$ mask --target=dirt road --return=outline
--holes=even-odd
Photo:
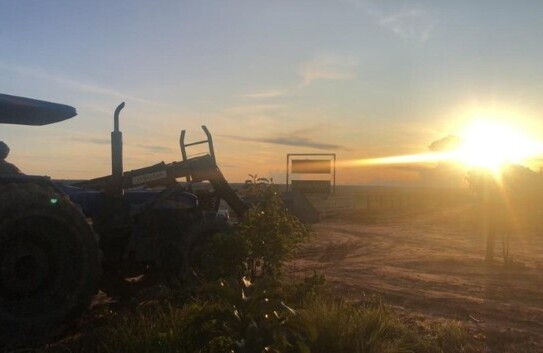
[[[477,332],[492,347],[499,347],[505,353],[508,346],[525,351],[520,346],[526,345],[526,351],[543,353],[543,234],[532,233],[516,234],[510,236],[509,254],[513,260],[511,265],[505,267],[502,261],[502,237],[497,238],[496,255],[497,263],[491,266],[484,263],[484,242],[476,224],[466,216],[467,209],[444,210],[412,214],[367,217],[363,215],[333,220],[326,220],[314,226],[315,238],[305,246],[290,268],[292,275],[309,275],[315,270],[325,275],[327,283],[340,294],[356,300],[376,294],[395,309],[407,315],[419,315],[458,320]]]

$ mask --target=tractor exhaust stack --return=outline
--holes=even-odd
[[[124,108],[125,104],[123,101],[116,109],[114,115],[114,131],[111,132],[111,142],[112,164],[112,175],[114,179],[121,179],[123,174],[123,161],[122,138],[122,133],[119,128],[119,117],[120,111]]]

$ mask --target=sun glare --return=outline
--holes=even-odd
[[[478,167],[487,169],[497,173],[505,164],[517,163],[519,164],[524,162],[530,157],[542,152],[541,145],[531,141],[528,137],[513,126],[503,123],[487,120],[479,120],[472,123],[461,135],[461,142],[457,149],[452,152],[452,158],[457,161],[464,164],[469,167]]]
[[[458,133],[459,143],[454,149],[450,150],[430,152],[418,154],[392,156],[377,158],[363,159],[349,162],[353,165],[363,165],[367,166],[374,165],[445,162],[455,162],[470,168],[484,168],[497,175],[506,164],[524,164],[532,157],[543,154],[543,145],[531,139],[519,129],[512,125],[496,120],[475,120],[466,128]]]

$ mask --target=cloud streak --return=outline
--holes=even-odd
[[[353,58],[336,56],[323,56],[303,63],[299,73],[301,77],[301,82],[298,87],[303,87],[311,84],[317,81],[326,80],[330,81],[339,80],[349,80],[354,78],[354,69],[357,65],[357,63]]]
[[[278,97],[286,95],[289,91],[288,89],[285,89],[281,90],[271,90],[252,93],[246,94],[241,95],[246,98],[257,99],[262,99]]]
[[[298,83],[290,87],[279,89],[274,89],[259,91],[258,92],[242,94],[242,97],[252,99],[267,99],[285,96],[312,84],[318,81],[327,81],[350,80],[354,78],[355,74],[354,70],[358,64],[356,60],[350,57],[345,57],[333,55],[323,55],[304,62],[300,66],[298,72]]]
[[[360,9],[380,27],[396,36],[405,40],[423,43],[430,39],[435,26],[435,22],[428,11],[421,4],[414,4],[398,9],[385,9],[375,6],[376,2],[371,2],[367,0],[345,0]],[[319,81],[327,81],[350,80],[355,77],[355,69],[359,63],[353,58],[334,55],[320,55],[301,64],[298,72],[299,82],[293,86],[280,89],[272,89],[243,94],[242,97],[252,99],[269,99],[284,96],[290,94]]]
[[[457,136],[453,135],[449,135],[445,137],[438,140],[433,141],[428,147],[430,151],[436,152],[441,151],[448,151],[453,150],[459,146],[460,142],[460,138]]]
[[[85,143],[100,145],[108,145],[110,144],[110,140],[109,139],[93,138],[87,137],[83,137],[77,138],[79,137],[75,137],[71,139],[73,141]]]
[[[164,153],[171,152],[171,149],[169,148],[164,147],[155,145],[148,145],[138,144],[137,147],[138,147],[145,150],[149,152],[156,153]]]
[[[412,8],[410,9],[402,10],[389,15],[384,15],[380,17],[378,21],[380,25],[402,38],[422,42],[426,42],[430,37],[433,27],[433,23],[430,21],[426,11],[420,8]]]
[[[371,2],[367,0],[348,0],[348,2],[361,9],[369,16],[375,20],[376,24],[397,36],[403,39],[424,43],[430,39],[435,26],[435,22],[432,18],[427,10],[420,4],[411,4],[410,6],[399,9],[385,10],[381,7],[376,7],[377,2]]]
[[[345,147],[340,145],[334,144],[319,143],[308,138],[298,136],[268,137],[254,138],[241,136],[231,135],[219,135],[223,137],[240,141],[254,142],[274,144],[278,145],[291,146],[312,148],[324,150],[349,150]]]
[[[75,142],[84,143],[98,145],[111,145],[111,140],[103,138],[81,137],[74,137],[70,139]],[[170,148],[164,147],[156,145],[142,144],[137,144],[136,147],[152,153],[167,153],[173,150]]]
[[[227,113],[242,114],[252,114],[270,111],[274,111],[283,107],[282,105],[270,104],[264,104],[260,105],[243,105],[226,108],[223,110]]]
[[[303,147],[325,150],[339,150],[350,151],[347,147],[341,145],[329,143],[324,143],[318,142],[306,135],[325,129],[330,129],[329,124],[314,125],[316,126],[296,130],[287,134],[263,137],[250,137],[234,135],[219,135],[223,137],[240,141],[265,143],[288,146]]]
[[[69,88],[100,95],[123,99],[130,100],[153,106],[157,106],[170,109],[177,109],[177,107],[164,103],[146,99],[96,85],[77,81],[64,77],[59,74],[53,74],[42,69],[19,66],[11,66],[4,63],[0,62],[0,69],[20,75],[43,80],[52,81]]]

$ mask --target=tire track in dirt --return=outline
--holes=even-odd
[[[383,221],[378,224],[369,224],[361,222],[328,220],[315,226],[315,238],[303,248],[290,267],[292,272],[302,276],[318,271],[324,274],[331,288],[346,297],[356,300],[361,300],[368,296],[379,295],[389,304],[401,311],[458,320],[489,335],[526,335],[543,344],[543,270],[535,266],[543,255],[543,241],[536,237],[524,237],[522,246],[516,249],[520,256],[529,260],[529,264],[507,267],[500,265],[486,266],[483,260],[485,244],[474,228],[452,226],[446,223],[441,226],[433,221],[425,223],[424,216],[419,215],[410,219]]]

